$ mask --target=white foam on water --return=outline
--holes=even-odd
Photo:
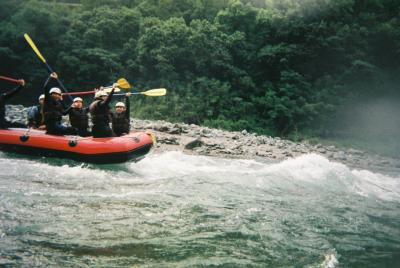
[[[323,263],[319,266],[322,268],[335,268],[339,263],[339,261],[337,259],[336,252],[332,253],[330,253],[326,255],[325,254],[325,259]]]
[[[79,166],[71,166],[67,165],[59,166],[55,166],[47,164],[34,162],[31,168],[37,171],[38,175],[47,174],[51,174],[55,178],[79,178],[80,180],[91,179],[95,178],[101,180],[106,179],[111,177],[108,171],[97,169],[92,169],[88,168],[83,165]]]
[[[39,180],[50,181],[78,181],[84,185],[99,184],[109,184],[110,188],[117,184],[131,184],[137,180],[144,182],[149,182],[157,180],[167,180],[173,178],[204,178],[208,181],[213,182],[239,184],[254,187],[269,189],[273,188],[286,189],[314,187],[319,191],[332,191],[340,194],[344,192],[353,193],[363,196],[374,197],[385,200],[400,201],[400,178],[395,178],[363,170],[352,170],[343,164],[330,161],[321,155],[309,154],[272,164],[258,162],[254,160],[243,160],[191,155],[173,151],[156,154],[150,154],[144,159],[137,163],[128,163],[124,165],[124,170],[110,170],[93,167],[82,166],[57,166],[29,160],[17,159],[18,160],[0,159],[0,166],[2,166],[1,176],[18,176],[23,172]],[[118,194],[130,194],[124,191]]]
[[[307,154],[299,157],[287,160],[275,165],[265,168],[265,170],[273,173],[281,178],[294,181],[300,181],[310,183],[314,185],[324,187],[328,190],[345,191],[352,192],[360,195],[369,197],[373,196],[388,201],[400,201],[400,178],[392,177],[365,170],[352,170],[343,164],[331,161],[321,155],[313,154]]]
[[[33,175],[36,177],[50,177],[57,178],[70,177],[68,178],[78,177],[82,179],[95,178],[106,178],[110,176],[106,171],[98,169],[91,169],[87,168],[83,165],[78,166],[74,166],[64,165],[60,166],[43,163],[31,160],[19,159],[0,159],[0,166],[2,169],[1,175],[11,175],[24,173],[28,175]]]
[[[355,186],[357,193],[363,196],[370,196],[371,194],[381,199],[388,200],[400,200],[400,178],[394,178],[375,173],[365,170],[353,170],[352,173],[356,178],[355,182]]]
[[[147,178],[156,178],[154,177],[164,178],[182,176],[186,176],[200,172],[205,173],[220,173],[233,172],[239,174],[253,172],[253,168],[257,169],[264,166],[264,164],[251,160],[243,160],[227,159],[214,157],[193,155],[189,155],[176,151],[171,151],[158,154],[151,154],[141,161],[137,163],[132,163],[129,165],[129,169],[138,173]]]
[[[329,250],[329,252],[324,255],[324,259],[322,263],[317,263],[304,266],[307,268],[333,268],[338,267],[336,266],[340,264],[339,263],[336,250],[334,248],[333,250]]]
[[[181,176],[194,177],[201,175],[206,176],[211,180],[218,180],[223,182],[244,184],[262,188],[280,187],[279,188],[304,186],[305,187],[317,187],[322,191],[333,191],[338,193],[349,192],[364,196],[373,196],[385,200],[393,200],[400,201],[400,178],[395,178],[363,170],[353,170],[340,163],[331,161],[319,154],[308,154],[282,161],[274,164],[258,162],[254,160],[246,160],[228,159],[203,156],[187,155],[180,152],[167,152],[159,154],[153,154],[138,163],[130,164],[128,168],[140,174],[145,178],[152,179],[159,179],[172,178]]]

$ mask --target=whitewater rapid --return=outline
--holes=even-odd
[[[81,164],[68,161],[17,157],[0,153],[0,265],[26,265],[33,263],[39,266],[119,266],[178,267],[209,266],[250,267],[281,266],[318,267],[376,267],[382,265],[395,268],[400,259],[400,176],[388,176],[363,170],[355,170],[313,153],[277,163],[187,155],[180,152],[165,152],[148,156],[140,162],[105,166]]]

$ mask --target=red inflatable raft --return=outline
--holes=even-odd
[[[138,161],[144,157],[149,151],[153,144],[152,135],[142,132],[134,132],[120,137],[100,138],[72,136],[65,136],[47,135],[44,131],[13,128],[9,129],[0,129],[0,149],[6,151],[50,157],[70,158],[77,161],[102,164],[113,163],[119,163],[131,160]]]

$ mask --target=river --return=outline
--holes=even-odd
[[[29,158],[0,153],[0,266],[13,267],[236,267],[400,267],[400,176],[387,176],[363,170],[354,170],[315,154],[306,155],[276,163],[186,155],[179,152],[151,153],[141,162],[102,166],[94,165],[81,165],[71,161]]]

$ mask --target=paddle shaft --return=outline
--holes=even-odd
[[[76,92],[71,92],[63,93],[63,95],[84,95],[93,94],[97,91],[92,90],[92,91]]]
[[[141,93],[143,92],[131,92],[131,95],[136,95],[140,94],[145,95]],[[122,94],[120,93],[118,94],[114,94],[114,96],[125,96],[126,94],[127,93]]]
[[[0,80],[1,79],[11,82],[19,84],[21,84],[21,81],[17,79],[9,78],[11,77],[0,76]]]
[[[158,89],[153,89],[142,92],[131,92],[131,94],[136,95],[143,95],[151,97],[155,97],[162,96],[166,95],[166,89],[164,88],[160,88]],[[121,95],[125,95],[123,94],[115,94],[121,96]]]
[[[90,90],[92,91],[87,91],[75,92],[71,92],[63,93],[63,95],[84,95],[93,94],[97,92],[96,90]],[[108,88],[105,89],[110,91],[106,91],[108,94],[112,89],[112,87]],[[121,90],[117,87],[114,92],[118,92]]]
[[[67,89],[65,87],[61,80],[57,78],[57,81],[58,83],[65,93],[69,93]],[[48,61],[44,62],[47,68],[50,73],[54,73],[53,69],[51,67],[47,62]],[[68,95],[68,96],[72,103],[73,100],[72,97]]]
[[[28,34],[24,34],[24,36],[26,40],[40,60],[43,62],[50,73],[54,73],[54,71],[51,67],[47,62],[33,41],[29,36]],[[64,85],[61,81],[61,80],[57,78],[57,81],[59,85],[63,90],[64,92],[68,93],[68,91]],[[68,96],[71,102],[73,101],[72,98],[73,97]]]

